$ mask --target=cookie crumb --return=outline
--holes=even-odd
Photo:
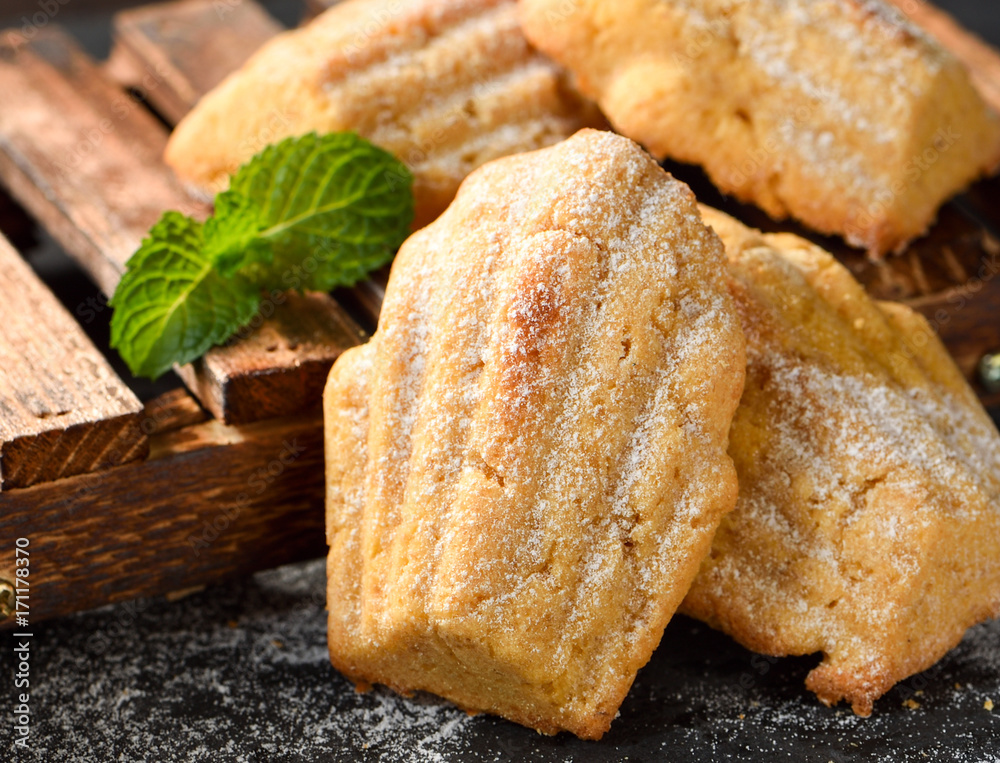
[[[994,708],[994,704],[992,699],[987,698],[984,703],[984,709],[991,712]]]
[[[904,707],[914,710],[919,709],[921,705],[918,702],[911,698],[909,698],[902,703]]]

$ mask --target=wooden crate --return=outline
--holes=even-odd
[[[275,295],[245,336],[178,370],[186,387],[142,405],[68,313],[5,239],[0,239],[0,582],[13,579],[15,538],[31,539],[30,621],[138,596],[166,593],[324,553],[321,392],[329,367],[342,351],[363,341],[378,319],[386,273],[355,289],[329,294]],[[166,208],[204,216],[210,210],[181,187],[161,160],[168,131],[204,94],[280,28],[253,0],[185,0],[120,12],[114,21],[115,48],[108,62],[99,66],[53,23],[26,35],[15,29],[0,34],[0,182],[109,295],[145,232]],[[910,303],[931,319],[987,404],[1000,403],[977,384],[975,368],[984,354],[1000,348],[1000,182],[992,179],[946,207],[933,231],[901,257],[876,265],[836,242],[826,241],[876,296]],[[1000,55],[969,38],[945,16],[928,10],[918,19],[964,56],[984,93],[1000,110]],[[749,207],[727,205],[747,222],[775,230],[775,225]],[[0,217],[10,231],[18,225],[0,204]]]

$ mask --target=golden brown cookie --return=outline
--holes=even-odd
[[[478,166],[494,158],[547,146],[566,138],[585,125],[598,126],[601,117],[566,85],[561,70],[530,48],[519,29],[514,0],[348,0],[334,6],[306,26],[277,36],[201,101],[173,132],[165,159],[185,181],[210,190],[221,190],[238,167],[269,143],[302,133],[352,130],[389,151],[408,164],[415,174],[416,225],[432,221],[451,201],[462,179]]]
[[[722,246],[701,221],[692,195],[629,139],[590,129],[552,148],[492,162],[470,176],[445,215],[407,241],[393,267],[378,331],[368,345],[348,352],[333,367],[326,392],[329,645],[334,665],[357,683],[382,683],[402,692],[426,689],[471,710],[498,714],[547,733],[565,730],[594,739],[607,731],[639,668],[647,662],[708,549],[720,518],[734,506],[737,481],[725,446],[744,376],[744,341],[726,282]]]
[[[617,130],[648,147],[655,155],[702,165],[720,190],[761,207],[776,219],[792,216],[821,232],[837,234],[877,255],[895,250],[925,231],[946,199],[1000,161],[1000,121],[984,104],[960,62],[881,0],[578,0],[520,0],[522,23],[529,40],[575,73],[580,90],[596,99]]]
[[[873,701],[906,677],[929,667],[960,641],[967,628],[1000,612],[1000,435],[924,318],[901,305],[874,303],[849,273],[826,252],[793,235],[762,235],[714,210],[704,209],[704,217],[726,243],[736,300],[749,346],[746,388],[732,427],[730,450],[739,475],[740,493],[736,510],[725,518],[681,610],[727,632],[749,648],[772,655],[823,654],[823,661],[807,678],[807,685],[827,705],[846,699],[860,716],[871,713]]]

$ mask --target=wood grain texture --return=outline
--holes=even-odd
[[[334,297],[347,309],[365,331],[371,335],[376,330],[390,272],[390,266],[386,266],[371,274],[370,279],[353,287],[340,289],[334,292]]]
[[[209,414],[184,389],[176,389],[151,401],[144,407],[141,425],[142,430],[147,436],[162,435],[193,425],[202,423],[209,419]]]
[[[29,41],[14,31],[0,36],[0,91],[4,97],[0,115],[0,177],[20,203],[45,225],[70,254],[82,264],[106,294],[112,293],[127,260],[165,209],[176,209],[203,219],[210,208],[184,192],[161,161],[167,133],[141,102],[114,86],[64,32],[48,26]],[[229,423],[243,423],[269,416],[290,415],[315,406],[328,369],[343,350],[362,341],[361,333],[344,311],[326,295],[307,300],[284,300],[263,305],[260,319],[241,341],[210,350],[196,367],[180,370],[208,408]],[[284,345],[289,352],[274,353],[274,334],[289,333]],[[330,323],[319,323],[312,311],[319,305]],[[167,76],[157,74],[149,86],[154,93]],[[311,337],[306,343],[292,337]]]
[[[154,596],[325,554],[322,419],[317,414],[235,427],[211,420],[152,435],[150,457],[146,462],[118,467],[99,474],[70,478],[0,495],[0,578],[14,569],[14,538],[29,537],[32,563],[30,613],[32,625],[46,618],[142,596]],[[184,418],[193,403],[182,397],[160,406],[161,419]],[[174,415],[163,412],[172,406],[181,409]]]
[[[215,417],[226,421],[246,422],[289,414],[287,400],[295,400],[297,409],[319,405],[327,376],[334,359],[331,350],[353,346],[363,338],[363,333],[338,304],[324,294],[310,293],[303,295],[293,293],[274,293],[262,306],[262,311],[273,306],[273,316],[256,327],[256,319],[245,329],[254,332],[252,341],[238,340],[229,347],[230,351],[213,358],[207,357],[177,372]],[[274,367],[280,368],[282,373],[274,373]]]
[[[200,0],[183,0],[179,2],[141,7],[117,13],[113,21],[115,45],[111,59],[127,84],[150,96],[158,111],[170,122],[176,123],[191,109],[200,97],[218,84],[229,73],[240,67],[253,52],[283,28],[258,5],[252,2],[204,2]],[[157,87],[149,87],[155,80]]]
[[[162,165],[161,157],[167,136],[161,125],[135,100],[109,83],[70,37],[55,27],[46,27],[28,41],[17,32],[0,32],[0,90],[3,94],[3,107],[0,111],[0,176],[16,199],[49,230],[70,255],[77,259],[106,294],[112,293],[127,260],[165,209],[173,208],[203,218],[210,210],[184,193]]]
[[[240,0],[239,5],[221,4],[216,0],[180,0],[117,13],[114,22],[115,43],[109,68],[122,83],[139,89],[151,105],[171,123],[176,123],[191,110],[200,98],[248,59],[262,45],[283,28],[252,0]],[[337,302],[349,306],[352,315],[365,330],[371,332],[377,324],[388,276],[388,267],[372,275],[372,279],[352,288],[339,290],[335,295]],[[150,89],[137,83],[141,77],[148,78],[151,72],[161,74],[159,86]],[[324,0],[323,9],[336,4],[337,0]],[[261,135],[261,142],[266,144],[267,136]]]
[[[0,367],[0,490],[9,490],[82,473],[91,472],[145,458],[149,442],[140,427],[141,403],[121,380],[71,316],[13,248],[0,235]]]

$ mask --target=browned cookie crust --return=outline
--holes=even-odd
[[[166,152],[167,161],[184,180],[207,190],[219,190],[227,184],[229,175],[269,143],[310,132],[354,131],[401,158],[415,173],[416,225],[430,222],[449,204],[462,180],[475,168],[492,159],[557,143],[587,124],[595,126],[602,121],[594,108],[584,104],[565,82],[561,70],[530,48],[518,26],[514,0],[345,0],[303,27],[277,36],[207,96],[175,129]]]
[[[845,698],[859,715],[869,715],[874,701],[899,681],[930,666],[958,643],[969,626],[1000,613],[1000,435],[926,321],[903,305],[874,303],[834,257],[794,235],[761,235],[713,209],[703,215],[725,242],[733,276],[733,289],[749,344],[746,388],[732,428],[730,450],[741,482],[737,508],[725,518],[682,609],[729,633],[749,648],[772,655],[824,654],[823,662],[808,676],[807,685],[828,705]]]
[[[611,133],[585,131],[555,147],[491,163],[470,176],[446,214],[406,242],[394,265],[378,331],[369,344],[346,353],[334,366],[326,392],[329,565],[329,644],[334,665],[357,682],[437,693],[470,710],[496,713],[549,734],[566,729],[582,737],[598,738],[608,729],[639,668],[647,662],[707,552],[719,520],[736,503],[736,477],[725,447],[745,372],[744,340],[726,283],[722,244],[702,223],[692,196],[634,143]]]
[[[877,256],[899,248],[928,228],[942,202],[996,164],[1000,156],[1000,121],[985,105],[960,62],[880,0],[520,0],[521,21],[529,40],[575,73],[580,90],[596,99],[617,130],[648,147],[655,155],[702,165],[720,190],[756,204],[776,218],[794,217],[821,232],[838,234]]]

